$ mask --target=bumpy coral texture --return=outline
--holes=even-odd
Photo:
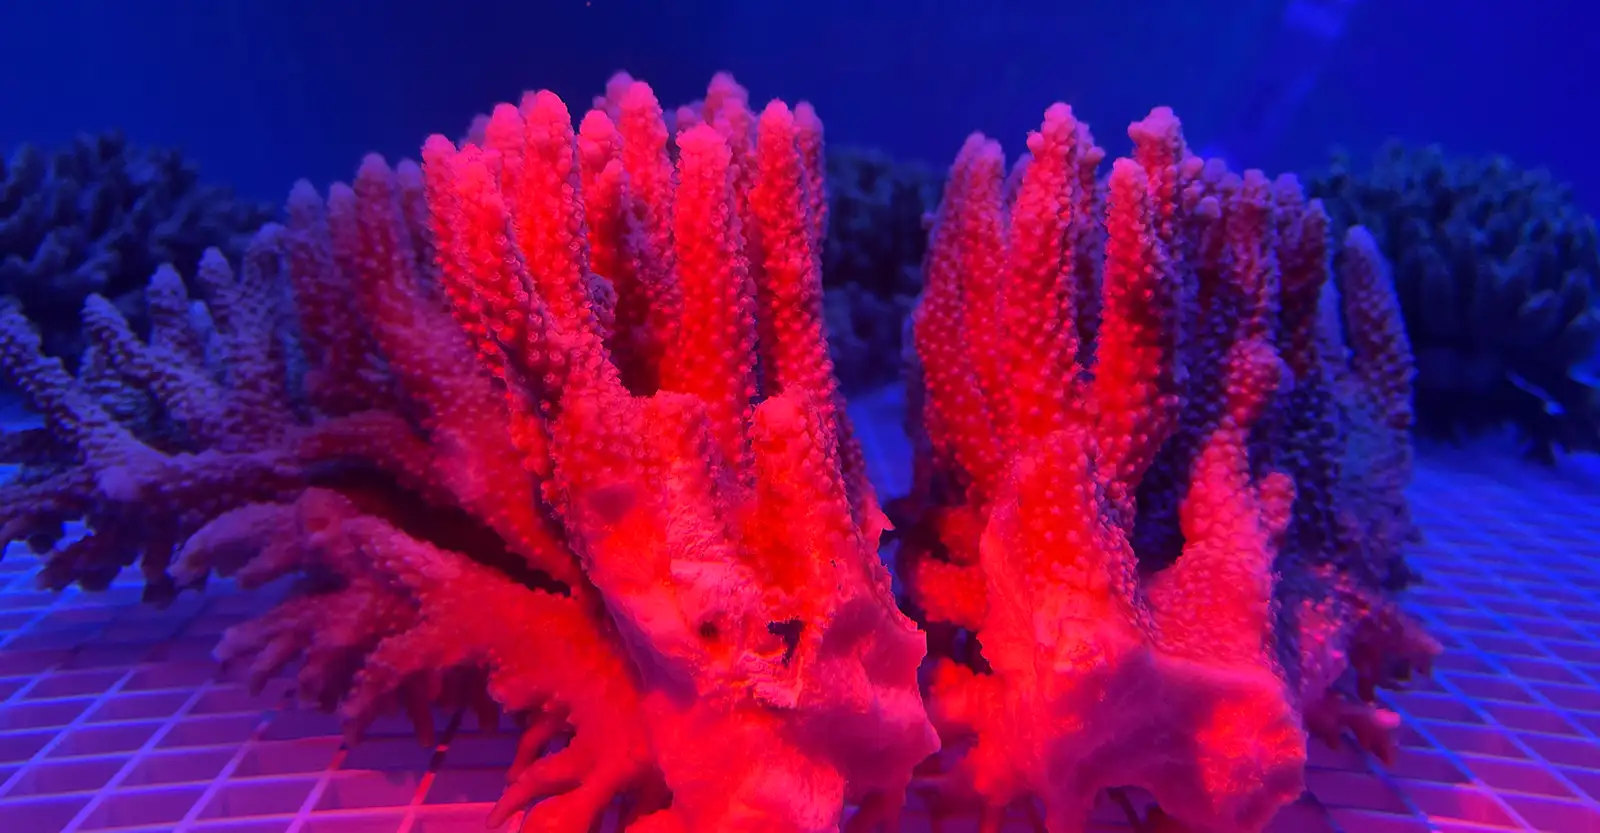
[[[732,78],[717,77],[702,108],[673,135],[649,86],[619,77],[576,132],[564,103],[543,91],[494,110],[476,143],[429,139],[422,167],[367,158],[351,186],[294,188],[285,226],[262,231],[237,276],[215,252],[200,265],[210,322],[197,327],[177,274],[162,269],[151,282],[152,339],[139,340],[111,305],[93,298],[86,323],[101,358],[94,377],[75,378],[40,352],[36,334],[15,310],[0,313],[0,370],[24,387],[47,427],[7,439],[8,455],[28,464],[0,501],[3,534],[45,553],[49,584],[101,586],[136,560],[157,599],[221,573],[249,586],[292,575],[291,594],[265,617],[230,630],[217,653],[263,683],[298,659],[299,693],[348,717],[353,734],[384,708],[403,706],[431,734],[430,704],[470,701],[491,721],[497,704],[523,722],[519,755],[492,824],[526,811],[526,830],[588,831],[615,806],[623,829],[638,831],[870,830],[894,826],[914,767],[937,747],[916,683],[926,641],[896,606],[876,545],[884,525],[828,363],[821,316],[822,132],[812,109],[773,103],[757,116]],[[162,407],[157,421],[118,420],[115,393],[141,389]],[[292,292],[296,321],[281,320],[266,299]],[[62,524],[80,517],[90,531],[73,539]]]
[[[826,186],[821,215],[823,222],[822,268],[824,279],[824,320],[828,333],[829,353],[843,392],[855,393],[892,383],[900,373],[904,326],[921,285],[920,267],[926,250],[927,222],[940,194],[941,175],[917,165],[897,162],[878,152],[858,148],[830,146],[824,156]],[[681,129],[705,122],[703,99],[666,114],[669,127]],[[615,118],[629,76],[620,73],[608,86],[608,94],[597,99],[596,106]],[[479,115],[468,130],[468,141],[481,141],[489,116]]]
[[[924,295],[914,317],[913,426],[919,446],[916,493],[897,509],[911,520],[898,555],[910,602],[930,630],[929,706],[945,749],[923,772],[945,808],[976,807],[994,830],[1008,808],[1042,806],[1038,827],[1054,832],[1084,830],[1092,803],[1105,789],[1141,788],[1157,800],[1151,824],[1197,831],[1257,831],[1302,791],[1308,730],[1329,738],[1347,729],[1382,755],[1394,717],[1371,704],[1372,689],[1408,666],[1425,666],[1438,648],[1395,608],[1390,594],[1409,579],[1397,554],[1413,535],[1401,490],[1408,477],[1411,363],[1387,270],[1364,230],[1352,229],[1339,282],[1332,281],[1325,216],[1292,179],[1233,174],[1188,154],[1174,115],[1159,109],[1129,130],[1136,150],[1097,181],[1101,152],[1068,106],[1055,105],[1009,177],[999,145],[977,134],[967,142],[953,168],[933,233]]]

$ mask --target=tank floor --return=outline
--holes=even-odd
[[[0,565],[0,832],[73,833],[80,831],[175,831],[217,833],[432,833],[481,830],[515,748],[511,733],[483,731],[470,716],[439,714],[440,744],[420,749],[403,720],[382,720],[362,743],[346,749],[334,719],[291,705],[283,682],[258,697],[219,675],[210,653],[222,630],[267,608],[275,593],[241,594],[222,583],[160,611],[139,605],[135,576],[100,594],[40,592],[33,587],[36,559],[15,550]],[[1570,459],[1553,471],[1523,464],[1509,454],[1477,449],[1422,452],[1413,493],[1414,511],[1427,539],[1412,557],[1426,582],[1410,595],[1410,607],[1447,649],[1431,678],[1385,698],[1405,721],[1397,761],[1388,768],[1355,750],[1314,748],[1307,795],[1272,826],[1283,833],[1527,830],[1572,833],[1600,830],[1600,460]],[[902,494],[908,475],[898,395],[887,391],[852,404],[881,493]],[[1127,803],[1106,801],[1094,830],[1130,830]],[[932,830],[914,802],[905,830]],[[977,825],[946,822],[942,833],[966,833]]]

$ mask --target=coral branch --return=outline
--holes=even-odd
[[[468,144],[430,138],[422,167],[367,157],[350,185],[292,189],[285,227],[262,231],[237,272],[216,252],[202,257],[196,283],[205,295],[194,311],[174,271],[158,271],[147,294],[155,331],[141,340],[111,304],[92,297],[83,318],[96,350],[77,378],[41,354],[35,331],[15,309],[0,310],[0,370],[25,387],[49,431],[6,443],[29,467],[7,491],[0,527],[46,552],[48,582],[102,587],[135,561],[159,597],[221,575],[249,588],[288,578],[290,593],[265,616],[230,630],[216,653],[263,686],[292,664],[301,699],[340,712],[353,739],[380,712],[403,709],[432,744],[434,704],[498,705],[525,724],[511,784],[489,819],[496,825],[519,813],[538,830],[589,831],[621,800],[634,831],[839,831],[854,804],[853,830],[895,825],[914,767],[938,746],[916,684],[926,641],[897,607],[876,544],[885,529],[827,357],[820,270],[824,201],[821,123],[809,107],[771,103],[758,119],[731,77],[717,76],[698,115],[673,134],[648,86],[622,78],[576,131],[563,101],[544,91],[495,109]],[[63,523],[87,520],[88,537],[66,540]]]
[[[1068,108],[1051,107],[1006,189],[999,148],[979,135],[969,140],[955,162],[930,245],[927,289],[915,316],[922,473],[901,555],[910,601],[938,628],[965,630],[971,639],[945,642],[927,688],[931,711],[946,746],[937,780],[948,797],[966,796],[994,820],[1012,803],[1041,801],[1049,831],[1081,830],[1097,793],[1131,785],[1151,792],[1165,817],[1197,830],[1258,830],[1302,791],[1307,727],[1325,737],[1348,726],[1379,753],[1394,722],[1370,705],[1373,686],[1393,682],[1396,665],[1424,665],[1438,648],[1395,608],[1389,594],[1405,581],[1399,552],[1411,533],[1399,489],[1409,474],[1405,403],[1410,362],[1386,273],[1371,246],[1354,246],[1342,272],[1347,296],[1341,310],[1330,281],[1325,216],[1289,179],[1274,184],[1254,170],[1238,177],[1187,154],[1176,118],[1162,109],[1130,128],[1134,158],[1115,161],[1100,200],[1081,173],[1101,156]],[[1101,312],[1090,328],[1086,303]]]
[[[660,169],[661,111],[647,85],[620,80],[601,104],[617,114],[590,113],[575,136],[563,104],[551,94],[533,94],[518,108],[499,106],[484,127],[484,147],[432,138],[425,149],[425,170],[446,284],[457,316],[478,339],[480,359],[504,381],[510,402],[540,402],[558,515],[587,576],[599,593],[637,672],[656,762],[673,794],[670,808],[640,821],[644,830],[837,830],[845,801],[868,803],[891,822],[916,764],[936,747],[915,687],[924,639],[896,608],[875,546],[883,523],[866,485],[827,359],[820,310],[818,156],[820,126],[807,107],[798,115],[776,102],[757,121],[742,90],[721,75],[713,84],[701,120],[676,134],[676,176]],[[639,259],[627,278],[614,283],[618,328],[607,341],[578,294],[595,250],[611,261],[628,245]],[[600,216],[576,200],[583,179],[598,183],[626,174],[606,189]],[[606,224],[585,236],[581,218],[597,216]],[[675,317],[655,322],[664,305]],[[524,326],[528,308],[539,324]]]

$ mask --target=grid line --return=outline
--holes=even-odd
[[[237,593],[224,581],[161,612],[140,605],[137,575],[130,572],[102,594],[40,592],[31,583],[38,560],[15,551],[0,566],[0,832],[29,833],[441,833],[482,830],[516,743],[510,730],[489,731],[466,712],[438,713],[438,745],[420,749],[401,719],[377,720],[361,744],[347,748],[336,720],[291,706],[284,679],[262,697],[217,674],[208,652],[223,629],[269,608],[274,592]],[[1355,748],[1313,749],[1308,774],[1309,793],[1274,822],[1273,833],[1375,833],[1525,831],[1600,833],[1600,508],[1600,459],[1574,458],[1551,470],[1528,466],[1504,451],[1423,449],[1412,494],[1414,513],[1426,539],[1412,559],[1426,579],[1407,605],[1447,647],[1433,676],[1401,692],[1385,692],[1385,704],[1404,717],[1397,755],[1390,766]],[[909,479],[909,446],[900,428],[901,397],[893,391],[851,403],[873,478],[883,494],[903,494]],[[1108,797],[1095,812],[1092,832],[1127,831],[1149,801],[1132,793]],[[912,800],[906,831],[931,831],[925,804]],[[944,833],[963,833],[976,827],[948,824]],[[1029,829],[1019,818],[1007,830]]]

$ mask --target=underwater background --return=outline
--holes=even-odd
[[[1284,38],[1285,3],[1274,0],[1146,0],[1136,3],[848,2],[571,2],[478,4],[468,14],[450,2],[93,2],[5,5],[0,54],[6,85],[0,92],[0,144],[64,142],[80,132],[119,128],[141,145],[179,145],[207,174],[253,198],[276,200],[300,176],[319,183],[344,175],[359,153],[415,154],[416,136],[452,130],[486,105],[536,85],[581,101],[619,67],[649,80],[667,102],[694,98],[712,72],[726,68],[763,96],[811,100],[828,118],[830,139],[943,168],[968,131],[1015,137],[1033,126],[1043,102],[1066,100],[1094,124],[1127,123],[1158,104],[1174,107],[1197,144],[1221,140],[1243,106],[1242,91],[1256,73],[1293,73],[1296,61],[1272,54]],[[1307,170],[1321,165],[1334,144],[1364,159],[1386,138],[1441,145],[1458,154],[1502,153],[1571,182],[1587,206],[1600,199],[1600,164],[1592,149],[1593,5],[1576,0],[1513,4],[1485,0],[1348,1],[1348,20],[1317,81],[1265,156],[1247,162],[1269,170]],[[1103,129],[1104,141],[1122,141],[1120,131]]]
[[[299,585],[241,589],[232,577],[191,593],[120,556],[60,558],[82,511],[27,508],[62,464],[60,436],[41,446],[36,390],[55,368],[150,446],[178,455],[197,440],[111,388],[104,338],[157,346],[174,285],[222,310],[216,264],[232,263],[244,288],[259,278],[264,224],[326,221],[345,193],[325,187],[361,174],[404,191],[428,135],[484,142],[484,112],[536,88],[560,95],[577,119],[619,70],[648,83],[666,110],[704,98],[714,73],[731,72],[757,109],[769,99],[810,103],[826,127],[827,226],[816,241],[827,346],[870,483],[898,525],[920,487],[930,427],[917,424],[940,382],[927,382],[907,325],[920,302],[950,164],[975,130],[997,139],[1014,160],[1048,104],[1066,101],[1110,160],[1136,154],[1126,125],[1165,105],[1176,112],[1189,150],[1232,166],[1298,176],[1330,239],[1323,266],[1378,255],[1415,365],[1402,466],[1408,472],[1405,564],[1381,582],[1403,609],[1443,650],[1427,675],[1361,700],[1400,721],[1386,747],[1353,723],[1329,745],[1311,744],[1302,794],[1265,827],[1275,832],[1503,831],[1600,832],[1600,281],[1600,156],[1597,152],[1600,7],[1577,0],[1149,0],[1001,3],[944,0],[405,2],[110,0],[0,4],[0,415],[1,524],[7,549],[0,565],[0,832],[421,833],[481,829],[525,755],[495,717],[443,697],[419,747],[408,720],[386,713],[351,743],[338,719],[298,703],[288,676],[255,691],[216,662],[237,631],[279,614],[273,603]],[[1102,793],[1084,830],[1180,830],[1138,789]],[[917,783],[900,830],[979,831],[978,817]],[[1044,830],[1019,803],[987,832]],[[885,538],[884,560],[896,564],[915,535]],[[1364,471],[1377,503],[1396,478]],[[380,174],[361,160],[372,152],[398,166]],[[850,472],[850,445],[827,458]],[[270,465],[250,476],[275,485]]]

